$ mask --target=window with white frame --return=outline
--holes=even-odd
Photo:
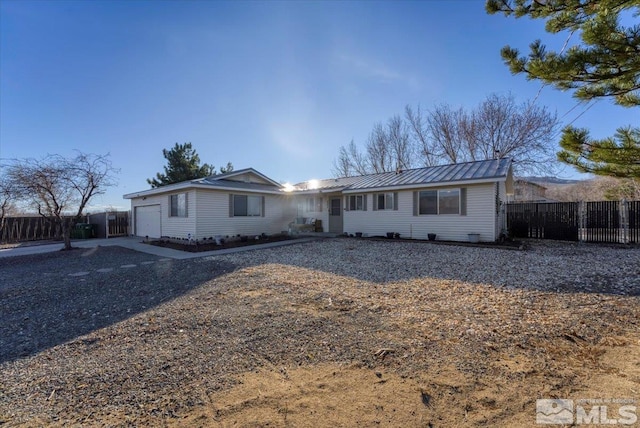
[[[170,208],[169,213],[170,217],[188,217],[187,206],[187,193],[182,193],[169,196]]]
[[[395,194],[390,192],[387,193],[382,193],[375,195],[376,210],[394,210],[394,204]]]
[[[232,195],[232,203],[231,212],[233,217],[241,217],[245,216],[254,217],[263,215],[263,196],[245,195]]]
[[[322,212],[322,198],[320,197],[308,197],[304,200],[303,205],[303,207],[305,212]]]
[[[348,198],[348,209],[351,211],[359,211],[366,210],[365,206],[365,202],[364,195],[350,195]]]
[[[444,215],[451,214],[466,215],[466,189],[461,189],[431,190],[416,192],[416,206],[414,210],[414,215]]]

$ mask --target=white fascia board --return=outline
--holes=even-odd
[[[196,183],[180,183],[175,185],[163,186],[159,188],[150,189],[145,191],[131,193],[123,195],[123,199],[133,199],[148,196],[170,193],[182,190],[198,189],[215,190],[238,193],[248,193],[269,194],[280,195],[284,193],[279,190],[275,190],[271,191],[267,190],[249,189],[245,189],[232,187],[214,186]]]
[[[378,187],[351,189],[342,190],[344,194],[358,194],[376,192],[384,192],[400,190],[405,190],[429,188],[433,188],[459,186],[500,182],[505,181],[507,177],[495,177],[494,178],[480,179],[455,181],[428,183]]]
[[[178,190],[194,187],[194,184],[190,182],[183,182],[174,184],[146,190],[127,194],[123,195],[123,199],[134,199],[140,197],[155,195],[165,193],[169,193]]]

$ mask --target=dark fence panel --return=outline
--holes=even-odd
[[[513,203],[507,204],[507,223],[509,231],[514,237],[594,242],[619,243],[640,243],[640,201],[621,202],[617,201],[597,201],[599,202],[535,203]]]
[[[600,201],[598,202],[586,202],[586,218],[584,232],[584,240],[588,242],[608,242],[612,243],[623,242],[623,230],[620,223],[620,201]]]
[[[513,236],[523,238],[553,239],[578,241],[578,203],[572,202],[565,203],[515,203],[507,205],[507,224],[510,232]]]
[[[640,244],[640,201],[629,201],[628,204],[628,212],[629,234],[630,243]]]

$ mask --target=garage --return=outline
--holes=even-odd
[[[158,205],[140,206],[135,208],[135,234],[142,237],[147,236],[151,238],[157,238],[161,237],[161,209],[159,203]]]

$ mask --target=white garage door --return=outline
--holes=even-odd
[[[151,238],[159,238],[161,235],[161,212],[160,205],[151,205],[147,206],[135,207],[135,234],[142,237],[147,236]]]

